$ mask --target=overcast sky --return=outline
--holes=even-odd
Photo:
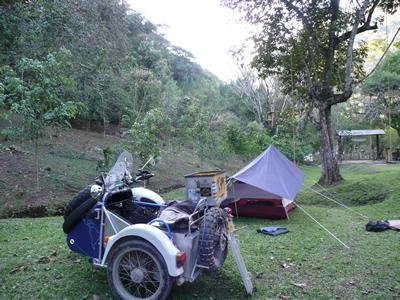
[[[220,5],[220,0],[127,0],[132,9],[136,10],[143,14],[147,19],[156,24],[167,25],[158,30],[173,44],[181,47],[193,53],[197,61],[202,67],[207,69],[222,79],[227,81],[234,78],[237,71],[235,62],[228,51],[241,45],[250,35],[250,29],[248,25],[239,21],[239,16],[231,10]]]
[[[236,63],[230,54],[230,50],[241,46],[245,40],[251,36],[251,27],[240,19],[240,14],[220,5],[220,0],[126,0],[133,10],[139,11],[148,19],[155,24],[162,25],[158,30],[174,45],[179,46],[193,53],[197,61],[202,67],[207,69],[216,75],[221,79],[228,81],[235,78],[238,73],[236,67]],[[400,22],[400,11],[394,16],[390,16],[388,21],[389,33],[388,37],[391,38],[398,27]],[[370,32],[364,34],[357,38],[366,39],[381,37],[385,36],[385,26],[382,26],[377,34]],[[251,49],[248,48],[246,52],[249,59]]]

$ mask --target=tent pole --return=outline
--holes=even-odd
[[[235,213],[237,220],[239,218],[238,213],[237,207],[237,203],[238,199],[236,198],[234,202],[235,206]]]

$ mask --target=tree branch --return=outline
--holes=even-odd
[[[293,10],[302,21],[303,24],[307,29],[310,33],[313,40],[316,44],[319,50],[320,51],[324,54],[326,50],[320,43],[318,39],[317,35],[308,17],[296,6],[289,0],[282,0],[282,1],[286,6],[288,9]]]
[[[368,15],[366,20],[363,25],[357,28],[356,34],[358,34],[366,31],[378,29],[377,22],[373,25],[370,24],[374,12],[380,1],[381,0],[375,0],[371,8],[368,12]],[[353,30],[352,30],[345,33],[338,37],[337,38],[337,43],[340,43],[350,38],[351,34]],[[363,9],[362,5],[361,7],[360,5],[360,10]]]
[[[355,19],[352,31],[351,32],[349,39],[347,52],[346,59],[345,80],[344,87],[344,92],[343,94],[347,96],[349,93],[351,96],[351,76],[353,57],[353,49],[354,45],[355,37],[357,33],[359,24],[361,19],[361,16],[364,15],[366,9],[369,3],[369,0],[364,0],[364,2],[358,12]]]
[[[350,91],[344,92],[339,94],[335,94],[327,101],[327,105],[329,106],[333,106],[333,105],[345,102],[351,97],[352,93],[352,91]]]
[[[336,40],[335,35],[339,10],[339,0],[331,0],[330,5],[331,17],[328,37],[329,35],[329,46],[328,50],[326,54],[326,63],[324,69],[324,86],[330,86],[332,78],[334,60],[336,45]]]

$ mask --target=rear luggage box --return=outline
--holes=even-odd
[[[185,184],[187,196],[187,200],[196,201],[196,202],[202,198],[207,198],[208,205],[213,206],[219,206],[223,200],[225,200],[227,196],[226,180],[226,176],[225,171],[216,170],[214,171],[197,172],[191,174],[185,175]]]

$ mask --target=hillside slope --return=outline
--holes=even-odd
[[[52,134],[50,139],[42,141],[40,152],[40,188],[36,191],[36,177],[33,150],[29,144],[20,144],[13,142],[0,142],[0,217],[40,216],[59,213],[66,203],[72,196],[86,185],[91,183],[98,173],[96,169],[99,161],[103,158],[101,150],[105,147],[118,148],[119,137],[74,129],[70,129],[61,132]],[[150,182],[149,187],[162,193],[184,185],[184,175],[193,172],[221,168],[226,169],[228,173],[239,168],[243,161],[236,160],[227,165],[217,161],[206,160],[200,165],[200,159],[189,149],[172,150],[165,144],[161,150],[161,161],[151,169],[156,175]],[[141,167],[137,163],[137,168]]]

